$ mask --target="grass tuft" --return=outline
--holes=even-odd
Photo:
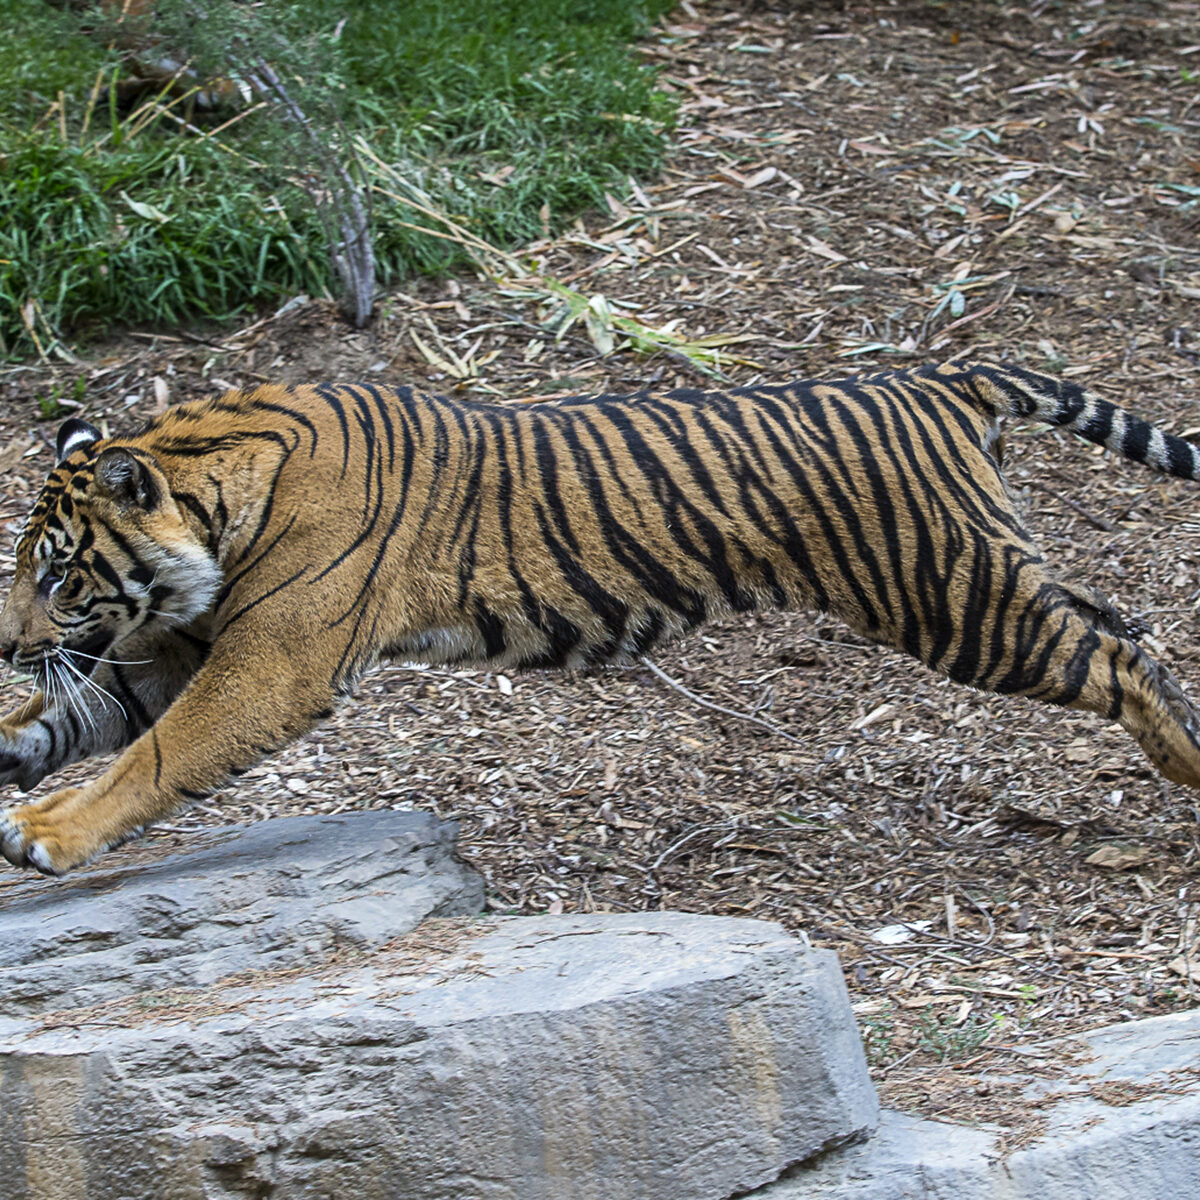
[[[82,32],[79,13],[57,11],[42,0],[0,0],[0,18],[24,35],[0,44],[0,88],[11,101],[0,115],[0,356],[70,355],[68,340],[118,324],[173,325],[204,317],[221,319],[302,292],[322,293],[332,286],[323,225],[298,180],[267,104],[222,111],[202,122],[194,107],[195,87],[180,86],[148,95],[130,111],[118,111],[112,85],[131,69],[107,40]],[[478,257],[460,238],[430,229],[411,204],[422,197],[482,244],[511,247],[554,228],[633,176],[657,170],[673,108],[628,44],[670,5],[664,0],[412,0],[401,6],[356,0],[317,0],[302,6],[273,1],[254,10],[270,26],[280,60],[332,117],[326,133],[334,145],[358,144],[408,186],[373,190],[376,257],[381,281],[446,270]],[[229,24],[213,20],[206,42],[187,49],[198,65],[219,61],[219,37],[231,37],[247,6],[212,0]],[[180,6],[160,0],[162,22]]]

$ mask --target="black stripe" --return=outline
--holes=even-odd
[[[474,620],[485,644],[485,652],[488,657],[498,657],[506,651],[505,630],[503,621],[489,609],[482,597],[476,596],[474,600]]]
[[[284,525],[254,559],[243,565],[233,574],[229,575],[216,597],[215,606],[218,610],[230,595],[238,582],[257,567],[280,543],[290,531],[298,515],[294,513]],[[240,564],[253,549],[265,522],[260,522],[260,526],[250,544],[239,558]]]
[[[1151,426],[1143,420],[1131,414],[1127,414],[1127,426],[1120,447],[1121,451],[1126,457],[1138,462],[1145,462],[1152,431]]]
[[[1166,463],[1168,471],[1175,477],[1190,479],[1197,479],[1197,467],[1196,456],[1191,444],[1181,438],[1165,434]]]
[[[350,431],[344,408],[335,388],[327,384],[317,385],[315,390],[333,411],[340,425],[343,439],[343,458],[340,477],[344,479],[348,465],[348,461],[350,450]]]
[[[221,632],[226,631],[235,623],[252,610],[267,599],[288,587],[306,573],[309,568],[305,565],[286,579],[272,587],[244,605],[221,623]]]
[[[111,680],[126,714],[126,744],[154,723],[153,719],[129,683],[124,673],[119,665],[111,665]]]
[[[1093,416],[1083,425],[1075,427],[1075,431],[1084,438],[1100,445],[1107,445],[1112,433],[1114,419],[1118,410],[1116,406],[1106,401],[1100,401],[1097,406]]]
[[[580,413],[578,419],[563,423],[562,430],[572,448],[577,483],[589,493],[604,542],[613,558],[630,573],[653,599],[679,613],[689,628],[702,622],[708,610],[705,597],[693,588],[677,580],[667,566],[631,535],[616,519],[605,496],[601,472],[597,471],[590,455],[578,437],[578,427],[582,426],[591,433],[597,448],[607,454],[607,449],[588,417]],[[613,463],[612,482],[624,486]]]
[[[388,404],[378,388],[369,383],[361,385],[374,399],[384,429],[388,450],[388,470],[394,470],[395,462],[395,431]],[[399,389],[393,389],[393,395],[397,395]]]
[[[295,409],[261,399],[256,394],[251,396],[250,400],[252,409],[277,413],[282,415],[302,426],[307,430],[311,438],[310,459],[314,457],[319,438],[316,426],[307,415]]]

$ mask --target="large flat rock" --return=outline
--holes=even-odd
[[[1200,1012],[1192,1011],[1105,1028],[1078,1040],[1089,1052],[1072,1056],[1056,1079],[1028,1078],[1024,1089],[1040,1130],[1024,1139],[1020,1149],[1006,1150],[1003,1139],[1010,1131],[985,1126],[970,1128],[885,1111],[877,1135],[868,1142],[838,1150],[793,1171],[789,1177],[754,1193],[753,1200],[1146,1200],[1183,1200],[1200,1192]]]
[[[304,816],[222,828],[177,839],[154,839],[110,853],[92,866],[57,881],[0,872],[0,1015],[13,1016],[87,1005],[161,987],[206,984],[237,972],[299,964],[343,946],[366,948],[410,931],[425,917],[480,913],[484,904],[483,880],[454,857],[455,826],[418,812],[369,812],[343,816]]]
[[[328,890],[309,881],[372,840],[379,857],[423,854],[385,829],[354,838],[355,815],[311,853],[297,842],[298,871],[267,850],[269,823],[194,851],[207,865],[188,854],[143,864],[143,872],[103,872],[0,890],[0,1108],[0,1194],[7,1200],[343,1200],[720,1200],[775,1179],[790,1165],[870,1131],[878,1109],[836,958],[769,923],[678,914],[428,920],[411,933],[382,938],[382,917],[393,900],[372,870]],[[200,928],[241,931],[219,955],[205,951]],[[22,992],[21,978],[56,970],[57,1004],[45,985]],[[272,878],[289,903],[285,913],[262,890]],[[72,958],[87,962],[78,994],[70,981]],[[188,880],[187,891],[164,890],[166,877]],[[117,982],[107,987],[97,962],[108,963]],[[255,863],[276,863],[254,884]],[[251,874],[243,892],[233,890],[242,869]]]

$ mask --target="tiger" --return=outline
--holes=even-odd
[[[706,620],[765,608],[822,610],[962,685],[1090,711],[1123,725],[1166,779],[1200,788],[1200,714],[1108,601],[1088,586],[1056,577],[1023,524],[1001,472],[1001,419],[1013,416],[1064,428],[1127,458],[1176,477],[1200,480],[1200,447],[1163,431],[1067,379],[995,362],[953,361],[843,380],[577,396],[517,404],[481,402],[374,383],[264,386],[171,406],[133,436],[110,437],[79,417],[62,424],[52,468],[17,543],[15,577],[0,616],[0,658],[34,678],[39,690],[0,723],[0,781],[27,790],[69,762],[120,750],[97,778],[0,812],[0,851],[9,864],[59,876],[227,785],[261,759],[324,721],[364,672],[383,659],[504,671],[629,663]]]

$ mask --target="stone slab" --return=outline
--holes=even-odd
[[[433,921],[372,951],[352,948],[242,978],[113,999],[86,1009],[0,1020],[0,1180],[5,1200],[343,1200],[721,1200],[775,1179],[788,1165],[871,1130],[879,1112],[836,958],[768,923],[674,913]]]
[[[335,816],[299,816],[144,841],[107,854],[94,865],[57,880],[0,872],[0,1014],[9,1017],[88,1005],[162,987],[203,985],[239,971],[292,966],[344,946],[367,948],[408,932],[426,917],[479,913],[485,904],[482,879],[455,858],[455,827],[426,813],[382,811]]]
[[[1078,1040],[1091,1050],[1054,1081],[1028,1079],[1027,1094],[1047,1123],[1044,1133],[1022,1148],[1005,1153],[1001,1141],[1002,1130],[951,1125],[886,1111],[877,1134],[868,1142],[836,1151],[790,1172],[789,1177],[753,1193],[754,1200],[1179,1200],[1200,1194],[1200,1012],[1193,1011],[1108,1027]]]

